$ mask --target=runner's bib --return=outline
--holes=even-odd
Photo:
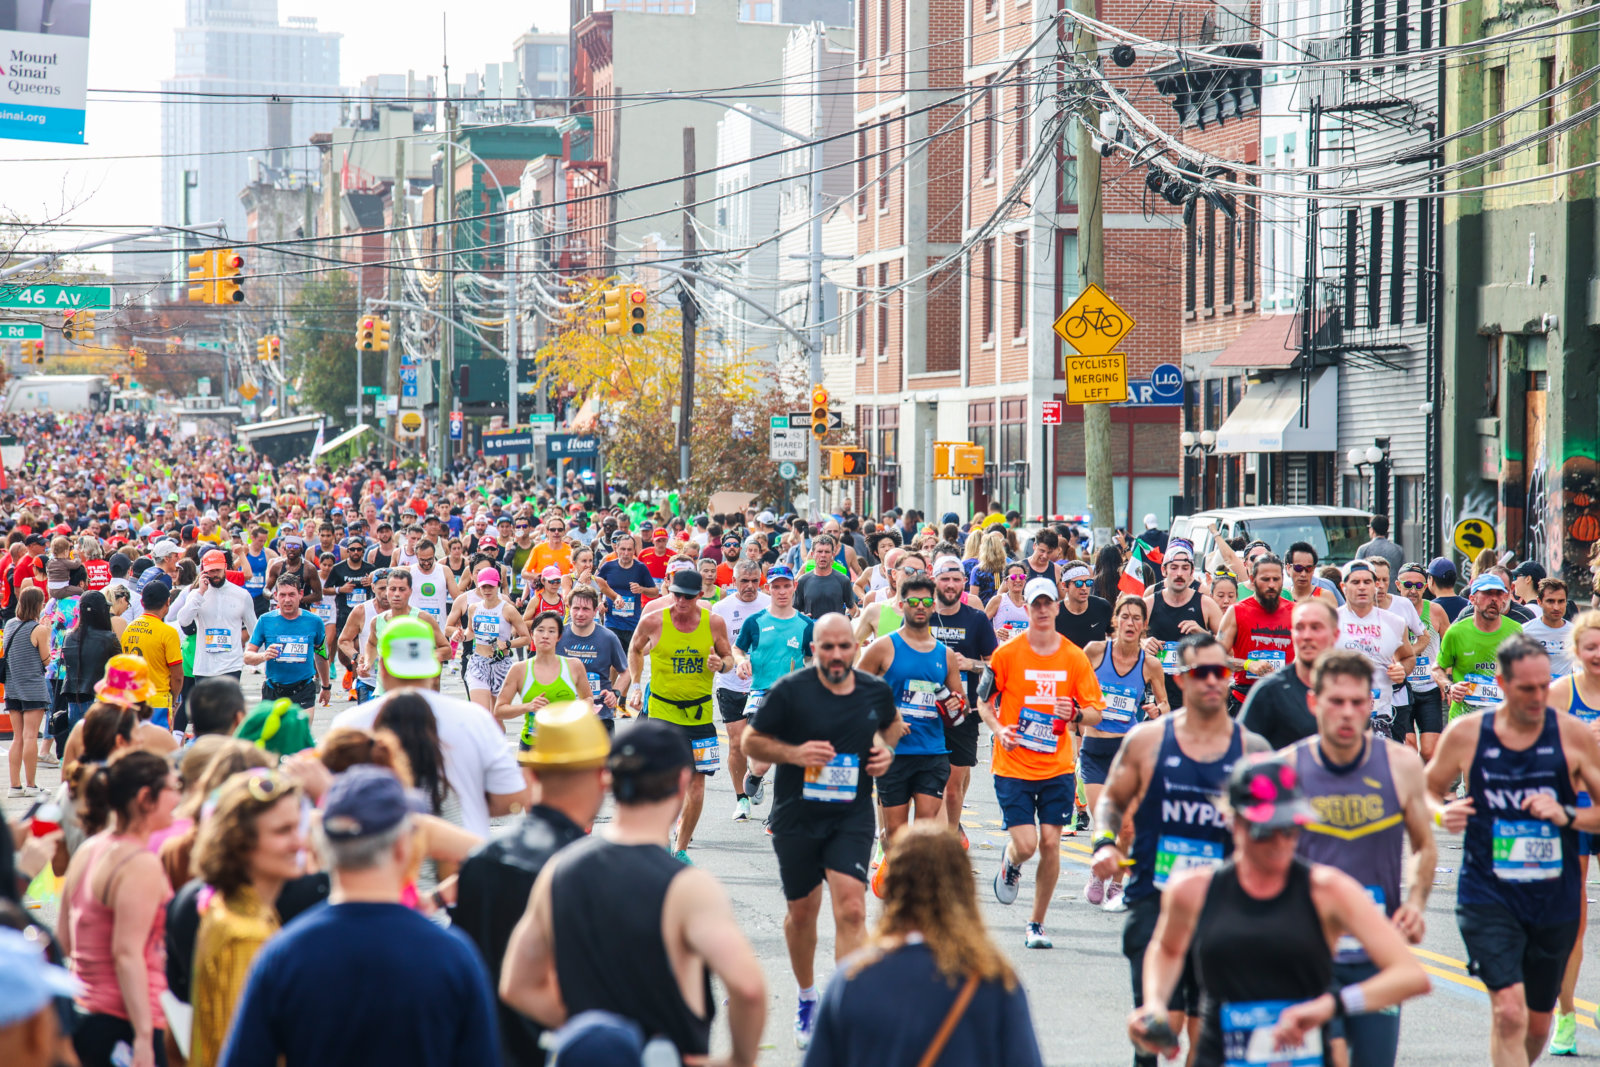
[[[302,640],[286,640],[278,643],[280,653],[277,660],[282,663],[304,663],[308,661],[310,650],[310,643]]]
[[[349,593],[347,597],[347,605],[354,606],[367,602],[368,594],[365,589],[356,589]]]
[[[1050,754],[1057,753],[1060,737],[1055,733],[1054,726],[1055,716],[1042,713],[1024,705],[1020,710],[1017,732],[1018,742],[1020,746],[1031,751]]]
[[[1474,708],[1491,708],[1503,700],[1502,692],[1492,676],[1478,673],[1467,673],[1462,680],[1471,685],[1472,689],[1462,703]]]
[[[1334,951],[1335,962],[1346,963],[1366,962],[1369,958],[1359,939],[1350,934],[1343,934],[1337,940]],[[1364,886],[1366,893],[1379,909],[1386,914],[1386,895],[1382,886]]]
[[[204,653],[211,655],[226,654],[233,650],[233,634],[231,630],[223,629],[207,628],[204,634]]]
[[[766,689],[752,689],[748,693],[744,711],[746,719],[752,718],[764,703],[768,692]]]
[[[1294,1003],[1288,1000],[1226,1003],[1220,1007],[1224,1067],[1253,1067],[1258,1064],[1274,1067],[1320,1067],[1324,1063],[1320,1028],[1309,1029],[1296,1047],[1277,1049],[1274,1032],[1283,1011]]]
[[[847,803],[856,800],[859,775],[859,757],[853,754],[838,754],[825,766],[804,768],[803,800],[831,803]]]
[[[1161,652],[1157,658],[1161,662],[1164,674],[1173,675],[1181,673],[1183,669],[1179,656],[1177,642],[1164,642]]]
[[[696,771],[703,774],[713,774],[720,768],[720,750],[719,739],[717,735],[713,734],[707,737],[694,739],[692,743],[693,755]]]
[[[1493,872],[1502,881],[1523,882],[1551,880],[1559,878],[1562,872],[1562,844],[1558,829],[1545,821],[1495,818],[1493,824]]]
[[[611,613],[613,617],[618,619],[631,618],[635,615],[635,604],[631,597],[623,597],[620,603],[616,604]]]
[[[1106,684],[1102,684],[1102,692],[1106,705],[1102,713],[1102,719],[1120,723],[1133,722],[1139,716],[1140,706],[1132,691],[1127,687]]]
[[[902,716],[908,718],[935,718],[938,714],[935,697],[940,684],[924,679],[911,679],[906,682],[899,695],[897,706]]]
[[[1152,884],[1159,890],[1164,889],[1172,876],[1190,869],[1206,867],[1214,867],[1224,861],[1223,844],[1219,842],[1193,839],[1170,835],[1162,835],[1158,840]]]
[[[1418,655],[1415,662],[1413,669],[1408,677],[1409,681],[1428,681],[1431,677],[1430,667],[1431,663],[1431,658],[1425,655]]]
[[[474,613],[473,618],[473,631],[476,641],[493,644],[498,641],[502,616],[497,613]]]
[[[1258,650],[1250,654],[1247,658],[1247,664],[1253,669],[1249,672],[1259,677],[1270,674],[1285,666],[1287,659],[1286,651],[1280,649]]]

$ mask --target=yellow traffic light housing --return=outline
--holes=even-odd
[[[240,273],[244,264],[243,257],[231,249],[224,249],[214,253],[215,275],[215,302],[220,304],[239,303],[245,300],[240,281]]]
[[[95,312],[88,310],[70,311],[65,313],[61,330],[62,336],[69,341],[93,341],[95,326],[94,322]]]
[[[829,431],[830,414],[828,408],[829,396],[827,390],[821,386],[817,386],[812,390],[811,399],[811,432],[813,437],[820,440],[826,437]]]
[[[603,332],[605,336],[620,336],[626,332],[624,302],[625,298],[624,289],[617,288],[605,291],[602,298],[603,320]]]
[[[648,297],[647,291],[642,287],[632,287],[627,290],[627,319],[628,331],[635,336],[641,336],[646,334]]]
[[[373,316],[367,316],[359,320],[357,331],[357,348],[368,352],[377,348],[377,328],[378,320]]]
[[[383,318],[376,321],[374,338],[377,350],[387,352],[390,348],[390,326],[388,321]]]
[[[832,448],[827,450],[828,456],[828,476],[835,479],[850,478],[863,478],[868,476],[868,454],[865,448]]]
[[[280,337],[273,335],[268,338],[268,352],[269,358],[275,361],[281,358],[281,353],[282,343]]]
[[[147,360],[146,353],[140,348],[134,347],[129,350],[130,363],[134,370],[144,370]]]
[[[257,340],[256,346],[258,361],[263,362],[267,362],[270,357],[270,346],[268,338],[262,337]]]
[[[934,457],[932,477],[937,480],[960,480],[984,477],[986,455],[984,447],[965,441],[935,441],[934,446]]]
[[[24,360],[28,361],[31,349],[31,362],[38,365],[43,365],[45,361],[45,342],[40,339],[25,344]]]
[[[191,284],[189,291],[189,300],[194,303],[216,304],[216,287],[214,269],[213,252],[192,253],[187,257],[189,269],[188,277]]]

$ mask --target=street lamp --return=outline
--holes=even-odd
[[[1388,498],[1389,449],[1390,437],[1377,437],[1367,448],[1353,447],[1346,452],[1346,459],[1359,475],[1365,473],[1366,468],[1371,468],[1373,483],[1373,512],[1386,515],[1389,509]]]

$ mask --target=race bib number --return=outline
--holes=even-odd
[[[1295,1002],[1287,1000],[1250,1002],[1224,1002],[1219,1010],[1223,1044],[1223,1060],[1225,1067],[1252,1067],[1256,1065],[1271,1065],[1275,1067],[1320,1067],[1324,1063],[1320,1029],[1315,1028],[1308,1030],[1297,1046],[1278,1049],[1274,1032],[1283,1011]]]
[[[1562,872],[1562,844],[1558,830],[1552,824],[1538,820],[1496,819],[1493,824],[1493,872],[1501,880],[1513,882],[1545,881],[1559,878]]]
[[[1425,655],[1418,655],[1413,668],[1408,677],[1408,681],[1419,682],[1425,682],[1431,680],[1431,658]]]
[[[217,629],[207,628],[204,633],[204,651],[208,654],[223,654],[233,651],[233,633],[227,629]]]
[[[720,745],[718,736],[713,734],[703,738],[694,739],[692,743],[693,756],[696,772],[703,774],[713,774],[720,768]]]
[[[1131,723],[1137,719],[1140,709],[1136,694],[1128,687],[1113,685],[1102,685],[1102,691],[1106,706],[1102,713],[1102,722],[1120,723]]]
[[[1224,860],[1224,847],[1221,842],[1193,839],[1170,835],[1162,835],[1158,840],[1153,879],[1154,886],[1158,889],[1164,889],[1172,876],[1193,868],[1214,867]]]
[[[418,606],[421,611],[431,616],[437,621],[442,621],[442,608],[423,604]]]
[[[906,682],[900,693],[897,705],[902,716],[908,718],[935,718],[938,714],[935,695],[939,687],[938,683],[921,679],[911,679]]]
[[[1018,743],[1023,748],[1040,753],[1055,754],[1058,750],[1060,736],[1056,734],[1054,726],[1057,717],[1039,712],[1024,705],[1020,711],[1017,733]]]
[[[368,592],[364,589],[357,589],[349,593],[347,599],[347,603],[352,606],[358,605],[364,603],[368,600]]]
[[[1336,943],[1334,952],[1335,962],[1354,963],[1364,962],[1369,958],[1360,941],[1351,934],[1342,934]],[[1387,914],[1386,903],[1386,894],[1381,886],[1365,886],[1364,888],[1368,896],[1379,909]]]
[[[1165,642],[1158,658],[1162,665],[1164,674],[1173,675],[1182,673],[1182,666],[1179,659],[1178,642]]]
[[[1247,661],[1248,672],[1258,677],[1263,677],[1272,673],[1283,667],[1287,661],[1286,651],[1279,649],[1271,650],[1257,650],[1249,654]]]
[[[332,602],[319,601],[311,607],[315,615],[325,623],[329,623],[334,621],[336,615],[335,606]]]
[[[624,596],[619,604],[614,606],[612,614],[617,618],[631,618],[635,613],[635,603],[633,599]]]
[[[1502,692],[1492,676],[1479,673],[1468,673],[1462,680],[1472,687],[1464,701],[1467,706],[1475,708],[1487,708],[1495,706],[1503,700]]]
[[[476,640],[487,643],[495,643],[498,639],[500,630],[501,616],[497,614],[474,614],[473,619],[473,632]]]
[[[751,689],[748,694],[745,706],[745,715],[746,719],[752,718],[764,703],[768,691],[764,689]]]
[[[852,754],[838,754],[825,766],[804,768],[803,800],[829,803],[847,803],[855,800],[859,781],[859,757]]]
[[[280,653],[277,659],[283,663],[302,663],[307,662],[310,651],[310,643],[302,640],[285,640],[278,643]]]

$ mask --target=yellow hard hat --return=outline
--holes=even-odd
[[[584,702],[571,701],[546,706],[535,713],[535,736],[532,748],[518,754],[518,762],[530,767],[563,770],[587,770],[604,766],[610,750],[610,738],[592,706]]]

